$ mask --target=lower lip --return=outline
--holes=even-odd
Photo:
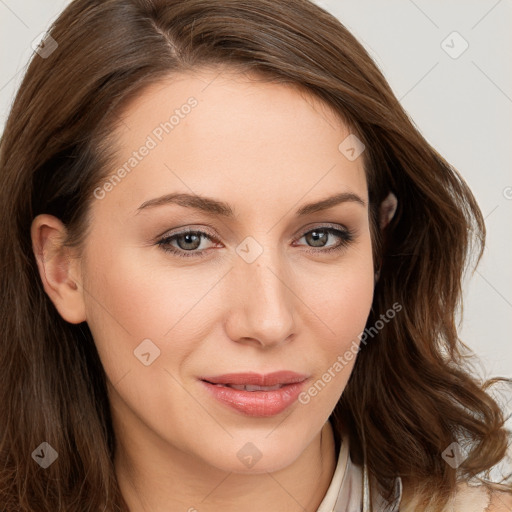
[[[243,391],[228,387],[220,386],[204,381],[201,381],[214,397],[221,402],[244,414],[249,416],[268,417],[276,415],[282,412],[296,401],[304,386],[305,381],[286,385],[279,389],[271,391]]]

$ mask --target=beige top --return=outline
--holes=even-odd
[[[349,449],[348,436],[343,436],[339,454],[335,471],[329,487],[324,498],[316,512],[360,512],[362,500],[362,472],[360,467],[352,463],[349,453]]]
[[[374,507],[372,512],[384,511],[384,501],[373,485],[370,490],[364,483],[364,468],[352,463],[349,452],[349,438],[343,435],[336,467],[329,487],[316,512],[370,512],[368,497],[370,493]],[[484,486],[471,486],[461,483],[457,492],[448,503],[443,512],[485,512],[490,504],[490,494]],[[396,486],[396,499],[389,512],[413,512],[415,503],[410,503],[405,507],[401,505],[402,495],[401,479],[397,477]]]

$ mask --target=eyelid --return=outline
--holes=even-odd
[[[302,230],[300,235],[297,236],[300,238],[306,234],[316,229],[324,229],[331,228],[346,232],[354,232],[343,224],[335,223],[331,223],[325,222],[327,223],[313,223],[307,227]]]
[[[215,241],[219,241],[218,237],[212,227],[204,224],[196,226],[194,225],[187,225],[163,232],[162,234],[157,236],[154,240],[155,242],[172,237],[189,233],[200,233],[208,236]]]

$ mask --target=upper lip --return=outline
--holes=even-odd
[[[308,377],[305,375],[290,371],[278,371],[272,373],[264,374],[260,374],[252,372],[236,373],[225,374],[216,376],[207,377],[203,377],[200,379],[215,384],[249,385],[264,386],[273,386],[279,384],[288,384],[302,382]]]

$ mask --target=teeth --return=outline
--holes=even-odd
[[[239,385],[225,384],[224,386],[239,390],[246,391],[271,391],[280,389],[280,388],[284,386],[282,384],[278,384],[273,386],[269,386],[245,385]]]

